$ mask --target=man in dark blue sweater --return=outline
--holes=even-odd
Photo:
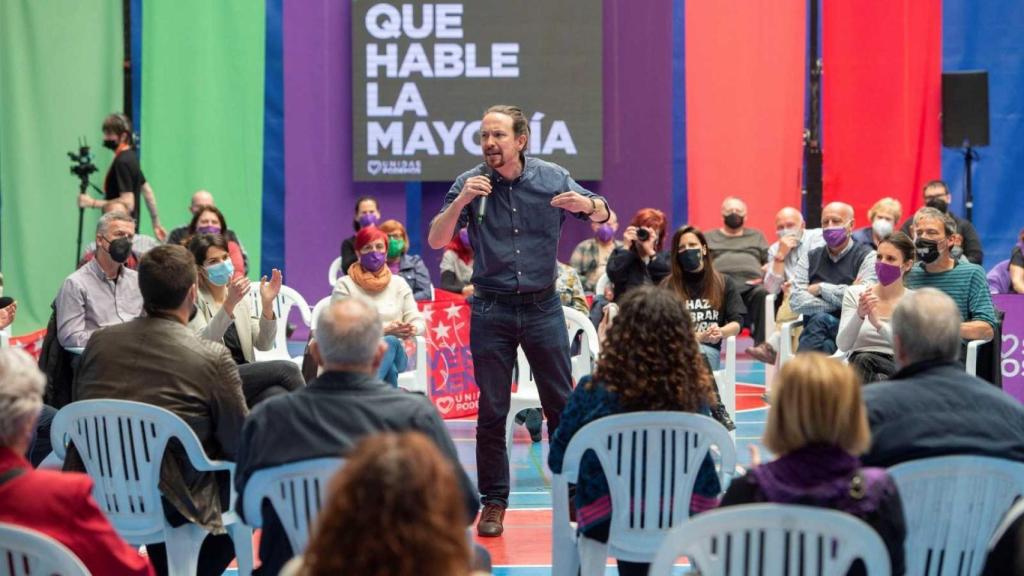
[[[906,461],[943,455],[966,454],[990,456],[1024,462],[1024,405],[1001,390],[976,377],[966,374],[958,359],[961,341],[960,312],[955,302],[946,294],[933,288],[922,288],[904,297],[894,311],[892,320],[895,358],[901,369],[888,381],[865,386],[863,394],[868,413],[872,439],[871,449],[860,458],[865,466],[889,467]]]
[[[426,397],[392,388],[376,377],[377,368],[387,347],[382,342],[382,322],[373,304],[359,298],[349,298],[332,304],[320,315],[310,351],[323,373],[302,390],[275,397],[260,404],[245,422],[237,458],[235,484],[241,502],[247,481],[256,470],[307,459],[342,456],[365,436],[383,432],[418,431],[433,439],[442,453],[450,459],[460,481],[460,486],[438,486],[437,490],[461,490],[466,503],[466,526],[472,525],[479,507],[476,489],[459,462],[454,445],[436,409]],[[293,555],[302,551],[292,551],[280,522],[268,504],[264,503],[262,513],[265,520],[260,544],[261,574],[276,574]]]

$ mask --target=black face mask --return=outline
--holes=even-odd
[[[684,271],[690,273],[697,272],[700,267],[701,267],[702,259],[701,249],[695,249],[687,249],[677,253],[676,257],[679,264]]]
[[[131,253],[132,245],[131,239],[124,237],[110,241],[107,251],[113,261],[120,264],[125,263]]]
[[[941,254],[938,248],[938,241],[920,238],[915,241],[915,247],[917,258],[926,264],[929,264],[935,262]]]
[[[948,210],[948,204],[946,200],[942,197],[937,197],[926,200],[926,206],[933,208],[945,214]]]
[[[744,217],[738,214],[734,213],[730,213],[723,218],[725,226],[731,229],[737,229],[743,226],[744,222]]]
[[[191,313],[190,311],[189,319],[190,324],[197,315],[198,311],[198,307],[196,303],[193,303]]]
[[[116,150],[118,146],[118,141],[114,140],[106,140],[106,138],[103,142],[103,146],[108,149],[112,150]]]

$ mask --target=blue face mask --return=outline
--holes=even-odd
[[[234,272],[233,263],[229,260],[225,260],[219,263],[209,266],[205,268],[207,277],[211,284],[218,286],[225,286],[230,280]]]

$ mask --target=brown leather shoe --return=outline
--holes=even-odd
[[[748,348],[747,353],[754,359],[766,364],[775,364],[777,357],[777,351],[767,342],[763,342],[762,344]]]
[[[496,537],[502,535],[503,531],[503,520],[506,508],[498,504],[486,504],[484,507],[477,525],[478,535],[482,537]]]

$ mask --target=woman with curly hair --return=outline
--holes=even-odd
[[[471,551],[465,528],[465,505],[452,464],[443,457],[433,441],[418,431],[398,434],[388,433],[371,436],[360,442],[350,454],[344,466],[331,481],[328,498],[304,556],[293,560],[280,572],[284,576],[334,576],[338,575],[409,576],[424,574],[443,576],[466,576],[471,574]]]
[[[553,473],[561,473],[564,455],[570,440],[582,426],[603,417],[627,412],[650,411],[681,411],[710,415],[709,407],[714,403],[713,381],[700,352],[686,305],[678,295],[664,288],[644,286],[632,289],[619,303],[619,312],[607,335],[607,339],[593,376],[582,378],[563,410],[561,422],[551,442],[549,464]],[[584,538],[607,542],[612,511],[608,484],[595,455],[588,453],[583,456],[575,498],[578,527]],[[708,455],[699,470],[690,504],[691,515],[715,507],[721,488],[712,459]],[[646,574],[649,565],[618,560],[619,574]]]

